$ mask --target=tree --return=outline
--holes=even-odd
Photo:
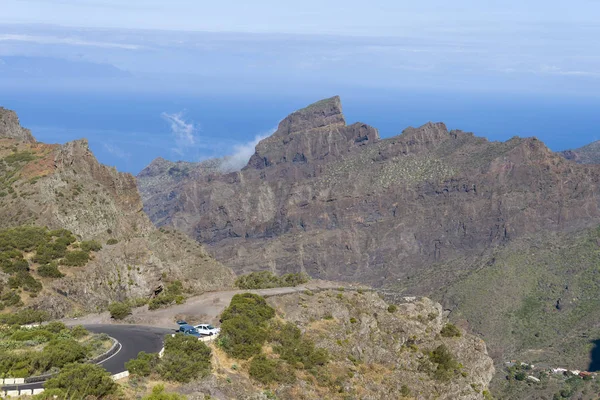
[[[94,364],[71,364],[66,366],[54,377],[48,380],[44,385],[45,389],[60,389],[71,398],[83,399],[89,396],[94,396],[98,398],[112,394],[116,392],[117,386],[111,377],[109,373],[99,366]]]

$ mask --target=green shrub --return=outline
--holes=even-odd
[[[204,343],[191,336],[187,336],[180,334],[166,337],[164,354],[157,369],[162,378],[169,381],[188,382],[194,379],[208,375],[211,368],[211,351]]]
[[[150,375],[155,369],[159,361],[158,354],[142,352],[138,353],[138,357],[129,361],[125,364],[125,368],[132,374],[139,376],[145,377]]]
[[[328,362],[329,358],[328,352],[324,349],[316,348],[314,342],[302,336],[300,329],[289,322],[284,324],[277,324],[272,327],[270,333],[270,341],[274,342],[273,351],[280,355],[281,359],[286,361],[292,366],[298,369],[311,369],[315,367],[324,365]]]
[[[98,242],[93,240],[91,241],[84,241],[80,243],[80,247],[82,251],[87,252],[93,251],[96,252],[102,250],[102,245]]]
[[[73,364],[65,366],[58,375],[48,380],[44,385],[45,389],[60,389],[72,399],[83,399],[92,396],[99,398],[114,394],[117,390],[117,384],[114,382],[109,373],[99,366],[94,364]]]
[[[461,331],[454,325],[450,323],[449,323],[444,326],[440,332],[441,336],[446,337],[461,337]]]
[[[171,393],[165,392],[164,385],[157,385],[152,388],[152,393],[149,395],[142,398],[142,400],[186,400],[185,396],[175,393]]]
[[[75,340],[71,339],[54,339],[45,346],[41,353],[39,362],[43,370],[48,370],[51,368],[61,368],[68,364],[79,362],[85,360],[87,356],[87,352],[85,347]]]
[[[118,243],[118,240],[113,238],[112,238],[107,241],[107,245],[114,245]]]
[[[174,303],[179,304],[183,304],[185,301],[185,297],[182,295],[183,291],[183,284],[179,281],[174,281],[168,285],[164,291],[154,298],[149,301],[148,304],[150,310],[154,310],[165,306],[169,306]]]
[[[19,294],[17,291],[9,291],[0,296],[0,300],[1,300],[3,305],[8,306],[20,306],[24,305]]]
[[[357,322],[356,318],[352,317],[351,317],[349,321],[352,325],[353,324],[357,323]]]
[[[309,278],[308,275],[301,273],[289,273],[279,277],[268,271],[260,271],[241,276],[236,279],[235,285],[241,289],[262,289],[280,287],[293,287],[308,282]]]
[[[0,314],[0,324],[13,325],[24,325],[38,322],[42,322],[49,319],[49,316],[46,312],[37,310],[29,309],[25,309],[14,313],[8,314]]]
[[[224,350],[232,357],[243,359],[247,359],[260,353],[262,347],[267,337],[266,324],[275,314],[274,309],[269,306],[263,297],[253,294],[246,293],[235,295],[232,299],[230,305],[225,309],[221,315],[221,337],[219,343]]]
[[[42,284],[32,276],[29,272],[25,271],[21,271],[10,277],[9,276],[8,283],[9,287],[13,289],[22,288],[26,291],[34,293],[40,292],[42,288]]]
[[[15,331],[10,337],[11,340],[23,342],[24,341],[28,341],[35,340],[39,343],[49,342],[55,338],[55,334],[47,330],[43,329],[21,329]]]
[[[119,302],[115,302],[110,304],[108,308],[112,318],[119,320],[123,319],[129,315],[131,314],[131,309],[130,305],[125,303]]]
[[[403,397],[407,397],[411,396],[411,392],[407,385],[404,384],[401,386],[400,393]]]
[[[389,313],[393,313],[397,311],[397,306],[392,304],[388,306],[387,310]]]
[[[255,356],[250,363],[249,372],[250,377],[263,384],[268,384],[273,382],[284,383],[291,383],[295,378],[293,371],[286,371],[286,367],[282,363],[275,360],[268,359],[264,354],[260,354]]]
[[[221,320],[224,321],[240,316],[245,316],[253,320],[258,325],[262,324],[274,317],[275,313],[274,309],[268,305],[263,297],[252,293],[243,293],[234,295],[229,306],[225,309],[221,315]]]
[[[60,272],[57,265],[54,263],[48,263],[50,264],[45,264],[40,266],[37,271],[39,275],[43,277],[56,278],[61,278],[65,276],[64,274]]]
[[[79,267],[86,265],[90,258],[89,253],[85,251],[79,250],[74,251],[69,251],[61,261],[61,265]]]
[[[442,381],[449,381],[458,371],[459,365],[451,353],[446,346],[442,344],[435,349],[429,356],[430,361],[437,364],[437,367],[434,374],[435,378]]]
[[[72,328],[71,328],[70,332],[71,336],[77,339],[84,337],[90,334],[82,325],[78,325]]]
[[[235,358],[242,359],[248,359],[254,355],[259,354],[267,336],[267,332],[263,326],[259,326],[255,321],[245,316],[239,316],[229,319],[223,322],[221,326],[221,335],[219,343],[226,353]]]
[[[57,321],[53,321],[43,326],[43,330],[44,329],[55,334],[57,334],[66,329],[67,329],[65,324],[61,322]]]

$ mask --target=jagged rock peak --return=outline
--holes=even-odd
[[[295,132],[304,131],[316,128],[332,125],[345,125],[346,123],[342,110],[341,100],[339,96],[335,96],[330,98],[321,100],[291,114],[280,122],[278,129],[275,135],[288,135]]]
[[[0,138],[9,138],[18,140],[23,142],[32,143],[36,142],[35,138],[34,138],[29,129],[23,128],[20,124],[17,114],[13,111],[0,107]]]
[[[280,123],[278,129],[274,134],[258,143],[255,153],[251,158],[245,168],[251,168],[260,169],[282,163],[291,163],[302,164],[327,158],[334,158],[347,153],[353,148],[360,147],[374,143],[379,140],[379,135],[376,129],[361,123],[346,125],[339,96],[321,100],[291,114]]]

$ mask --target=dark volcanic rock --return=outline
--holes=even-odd
[[[159,225],[173,225],[204,244],[216,258],[239,272],[267,269],[283,272],[304,271],[315,277],[365,282],[380,285],[404,281],[415,294],[425,290],[417,284],[410,286],[411,276],[424,275],[438,264],[459,257],[474,257],[512,240],[543,231],[568,231],[595,225],[600,221],[597,194],[600,178],[600,168],[576,165],[553,153],[536,138],[513,138],[505,143],[491,142],[462,131],[448,131],[443,123],[430,123],[418,128],[408,128],[399,136],[380,140],[375,129],[363,124],[345,125],[338,98],[332,98],[294,113],[283,120],[275,134],[260,142],[247,167],[240,172],[196,175],[165,187],[153,186],[156,193],[144,202],[152,220]],[[428,282],[427,293],[455,277],[450,275],[436,282]],[[139,183],[143,193],[148,183],[144,175],[139,175]]]

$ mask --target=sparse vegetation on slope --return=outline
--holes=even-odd
[[[238,277],[235,282],[235,286],[241,289],[263,289],[281,287],[294,287],[306,283],[310,280],[309,276],[303,273],[290,273],[279,276],[274,275],[271,271],[259,271]]]

